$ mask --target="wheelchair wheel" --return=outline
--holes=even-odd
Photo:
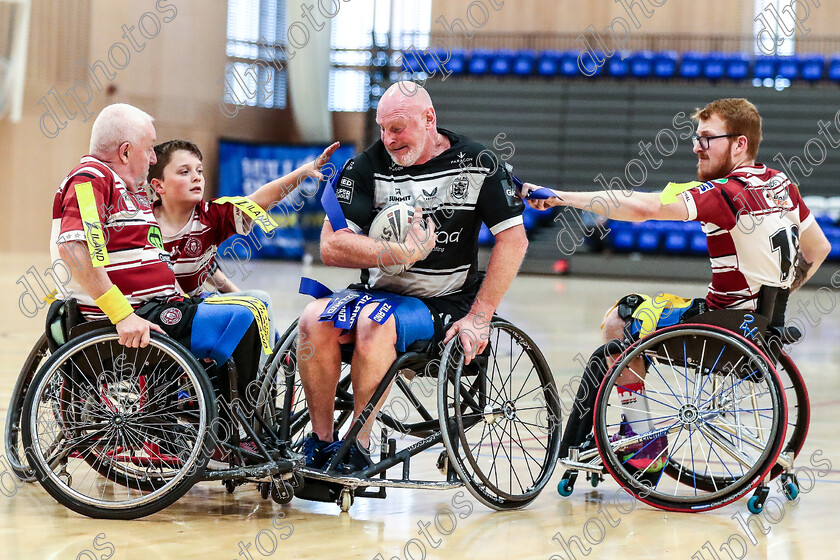
[[[788,416],[786,442],[781,451],[792,453],[794,457],[798,456],[804,444],[808,431],[810,419],[810,409],[809,398],[805,383],[797,367],[792,360],[785,352],[779,356],[779,360],[776,370],[783,388],[787,405]],[[777,478],[785,469],[780,465],[775,465],[771,472],[770,478]]]
[[[116,519],[134,519],[155,513],[177,500],[202,476],[212,449],[211,428],[216,417],[213,389],[202,368],[190,353],[169,338],[152,333],[151,343],[146,348],[132,349],[119,345],[117,332],[109,328],[97,330],[70,341],[49,358],[33,379],[24,407],[22,433],[29,463],[43,486],[57,501],[76,512],[90,517]]]
[[[311,430],[311,423],[298,367],[298,335],[297,322],[295,320],[278,342],[264,372],[258,382],[259,391],[255,408],[273,422],[281,440],[290,442],[290,448],[294,451],[299,451],[306,436]],[[343,402],[349,402],[349,410],[336,410],[335,429],[340,429],[352,416],[352,396],[350,392],[350,364],[342,362],[341,374],[337,390],[337,399]]]
[[[26,464],[24,447],[21,435],[21,420],[25,399],[32,380],[38,369],[50,354],[46,335],[43,333],[30,352],[26,359],[15,384],[8,409],[5,430],[5,446],[6,456],[15,475],[25,482],[34,482],[36,479],[34,471]],[[62,437],[59,433],[56,437]]]
[[[544,357],[531,339],[522,331],[508,322],[497,318],[492,321],[487,350],[468,365],[464,364],[463,350],[457,336],[446,345],[441,359],[438,382],[438,406],[441,431],[451,463],[471,494],[487,506],[499,510],[522,508],[535,499],[553,473],[560,443],[560,405],[553,377]]]
[[[772,468],[783,444],[786,419],[785,399],[778,376],[766,356],[754,345],[739,335],[718,327],[695,325],[679,325],[658,331],[632,345],[610,370],[598,394],[595,411],[595,439],[604,464],[616,481],[645,503],[667,510],[690,512],[714,509],[736,500],[760,483]],[[632,425],[625,416],[643,412],[649,420],[649,428],[642,432],[638,420]],[[630,364],[639,359],[644,363],[643,371],[635,371]],[[644,390],[635,385],[644,382]]]

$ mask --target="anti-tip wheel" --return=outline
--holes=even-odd
[[[351,490],[347,488],[343,488],[341,492],[340,497],[338,501],[342,512],[344,513],[348,512],[352,505],[354,501],[353,494]]]

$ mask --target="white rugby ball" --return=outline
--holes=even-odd
[[[387,241],[401,243],[405,242],[410,228],[410,221],[414,214],[414,207],[404,202],[395,202],[386,206],[374,217],[369,230],[368,236],[373,239],[381,239]],[[398,274],[411,267],[413,263],[394,265],[387,266],[381,263],[378,267],[389,275]],[[399,259],[402,255],[397,251],[395,256]],[[383,259],[389,261],[392,259]]]

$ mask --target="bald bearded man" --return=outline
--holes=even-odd
[[[523,203],[516,195],[508,172],[483,145],[437,126],[436,114],[427,91],[410,81],[393,84],[380,99],[376,118],[381,130],[381,139],[349,161],[325,192],[324,203],[327,216],[321,235],[321,258],[329,266],[361,269],[360,284],[308,304],[299,321],[299,334],[306,344],[299,347],[298,364],[314,431],[303,442],[308,465],[318,468],[329,464],[342,445],[333,431],[334,398],[340,373],[340,344],[355,343],[351,367],[355,418],[362,412],[398,354],[408,349],[438,347],[440,343],[459,335],[468,361],[485,349],[489,335],[489,321],[516,274],[528,246],[522,218]],[[367,238],[372,220],[386,205],[400,200],[415,206],[415,217],[405,244]],[[346,473],[356,472],[371,464],[367,452],[371,419],[360,432],[339,468]],[[478,235],[483,221],[497,238],[485,275],[477,269]]]

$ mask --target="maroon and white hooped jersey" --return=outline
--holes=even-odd
[[[699,221],[706,236],[713,274],[706,300],[710,309],[755,309],[759,290],[762,285],[789,288],[793,282],[801,232],[816,222],[803,201],[798,189],[784,173],[768,168],[763,163],[737,168],[723,178],[706,182],[681,194],[687,206],[690,221]]]
[[[218,246],[229,237],[237,233],[247,235],[251,230],[251,220],[238,208],[232,204],[219,204],[211,202],[202,202],[196,206],[193,215],[181,230],[172,236],[163,235],[164,247],[170,253],[176,278],[181,289],[189,296],[198,296],[201,292],[202,286],[208,275],[208,267],[215,257]]]
[[[151,299],[165,299],[178,296],[175,286],[175,277],[171,267],[169,255],[164,248],[160,230],[145,192],[131,192],[120,177],[104,163],[91,156],[85,156],[61,184],[54,198],[50,247],[53,263],[61,259],[58,250],[59,243],[77,241],[87,244],[75,186],[90,182],[99,220],[102,226],[109,263],[104,268],[109,278],[123,293],[134,308]],[[67,286],[79,303],[79,307],[86,319],[91,320],[107,318],[77,281],[74,263],[66,263],[68,270],[74,274]]]

